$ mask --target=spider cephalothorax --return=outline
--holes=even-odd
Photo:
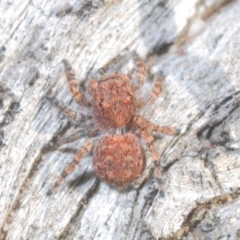
[[[113,128],[118,128],[127,125],[130,121],[136,114],[136,99],[134,95],[133,91],[129,83],[129,77],[123,74],[117,73],[117,74],[109,76],[99,81],[92,80],[89,85],[89,87],[93,97],[92,103],[93,113],[93,117],[96,124],[99,129],[105,130]]]
[[[92,96],[92,100],[88,100],[85,96],[76,80],[73,72],[70,66],[66,60],[63,61],[66,68],[66,74],[68,81],[70,90],[74,98],[81,106],[91,108],[92,116],[92,121],[96,126],[98,130],[94,131],[89,130],[88,136],[94,137],[93,139],[87,140],[83,146],[78,150],[72,162],[66,167],[64,171],[58,179],[54,187],[58,185],[65,179],[68,174],[72,173],[83,157],[94,148],[93,161],[95,171],[100,178],[108,183],[123,187],[130,184],[142,174],[145,166],[145,155],[140,140],[141,136],[145,140],[148,145],[155,167],[155,174],[158,184],[159,192],[163,194],[160,163],[160,157],[153,143],[154,139],[150,133],[154,131],[175,136],[178,132],[175,128],[156,125],[137,114],[137,106],[139,105],[148,104],[157,99],[162,89],[162,78],[158,75],[155,81],[152,90],[144,101],[141,99],[138,105],[135,95],[136,90],[140,88],[145,79],[146,73],[145,67],[142,61],[136,57],[135,60],[136,68],[135,83],[134,88],[128,76],[120,73],[116,73],[98,80],[93,79],[90,81],[88,90]],[[78,121],[84,122],[86,118],[85,114],[77,113],[70,109],[53,97],[48,97],[66,116]],[[114,130],[118,128],[125,128],[124,133],[127,129],[131,133],[114,134]],[[69,141],[76,140],[75,136],[70,136]],[[107,133],[111,130],[111,134]]]

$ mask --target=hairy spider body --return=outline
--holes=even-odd
[[[107,135],[101,138],[98,142],[96,147],[94,151],[93,162],[95,171],[101,179],[111,184],[115,184],[119,187],[124,187],[138,178],[142,173],[145,167],[145,155],[141,144],[139,140],[135,135],[130,133],[122,134]]]
[[[121,127],[127,125],[130,121],[136,114],[136,99],[134,95],[133,91],[129,83],[129,77],[123,74],[117,73],[117,74],[109,76],[99,81],[92,80],[89,85],[89,87],[93,97],[92,105],[93,111],[93,116],[95,123],[99,129],[104,130]]]
[[[140,137],[144,139],[148,146],[155,166],[155,177],[157,181],[160,194],[163,197],[163,192],[160,163],[160,156],[154,145],[154,137],[149,133],[153,131],[170,135],[175,135],[179,133],[175,128],[157,125],[137,114],[137,106],[148,104],[157,99],[162,89],[162,78],[157,76],[151,91],[146,99],[136,99],[135,95],[135,91],[139,89],[143,83],[146,77],[146,70],[142,61],[136,57],[135,62],[136,69],[135,70],[135,85],[131,83],[129,77],[121,73],[116,73],[98,80],[93,79],[90,81],[88,89],[92,96],[91,102],[86,98],[80,87],[68,62],[64,59],[65,68],[70,90],[74,99],[83,107],[92,107],[92,119],[97,129],[86,131],[88,137],[95,137],[95,139],[86,141],[84,145],[78,150],[72,162],[66,167],[61,175],[55,183],[54,188],[60,184],[68,175],[72,173],[83,157],[94,148],[93,163],[95,171],[100,178],[106,182],[121,187],[127,186],[141,176],[145,166],[145,155],[140,141]],[[78,113],[68,108],[56,99],[48,96],[48,99],[60,109],[67,117],[84,122],[86,118],[85,114]],[[105,134],[110,130],[112,133],[114,129],[127,127],[130,133],[118,134]],[[76,140],[76,134],[69,137],[69,141]],[[99,139],[98,133],[104,131],[105,135]],[[98,137],[98,142],[94,149],[95,141]],[[67,139],[61,139],[65,143]]]

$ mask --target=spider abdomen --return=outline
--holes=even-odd
[[[139,140],[136,136],[130,133],[125,134],[107,135],[100,139],[95,149],[94,153],[93,162],[95,170],[99,177],[103,180],[111,184],[117,185],[119,187],[123,187],[129,184],[138,178],[142,173],[145,167],[145,157],[143,149]]]

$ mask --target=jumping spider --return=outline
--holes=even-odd
[[[154,139],[149,132],[154,131],[171,135],[177,135],[179,132],[176,128],[156,125],[137,114],[137,100],[134,94],[142,85],[146,77],[146,68],[142,61],[137,57],[135,57],[135,76],[137,83],[136,85],[131,85],[129,77],[121,73],[106,76],[98,80],[91,79],[89,83],[88,90],[92,97],[91,102],[86,98],[79,85],[70,66],[66,60],[63,61],[70,90],[75,101],[83,107],[91,108],[91,117],[97,129],[94,134],[91,134],[92,139],[86,141],[84,145],[79,149],[71,163],[69,163],[57,180],[53,188],[62,183],[67,176],[72,173],[83,157],[94,148],[93,163],[95,171],[100,178],[109,184],[113,184],[119,187],[125,187],[140,177],[145,167],[145,156],[143,148],[140,141],[141,136],[145,140],[149,148],[155,167],[155,177],[157,181],[159,193],[163,196],[160,162],[160,157],[153,143]],[[48,99],[62,112],[69,118],[79,121],[83,121],[87,118],[84,114],[80,114],[70,109],[53,97],[48,96]],[[157,76],[152,90],[146,99],[146,103],[156,100],[160,94],[162,89],[162,78]],[[113,133],[117,128],[122,128],[123,133],[119,134]],[[103,133],[100,139],[95,143],[100,131]]]

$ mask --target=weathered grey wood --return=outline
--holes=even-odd
[[[190,239],[223,238],[230,235],[234,239],[239,238],[239,164],[239,73],[240,27],[239,23],[240,1],[235,1],[221,8],[228,1],[220,0],[203,1],[197,0],[148,1],[144,0],[122,1],[70,1],[52,2],[34,1],[3,1],[0,6],[0,179],[0,213],[1,239],[165,239],[169,238]],[[140,114],[158,124],[180,127],[182,131],[179,137],[164,136],[156,139],[156,146],[162,157],[161,164],[164,169],[164,184],[166,196],[163,200],[150,191],[154,188],[151,160],[147,151],[147,169],[136,187],[128,190],[118,190],[98,180],[93,171],[90,156],[84,158],[76,172],[50,196],[47,195],[49,188],[86,138],[53,149],[55,136],[65,137],[76,131],[82,132],[85,128],[81,123],[77,126],[70,122],[44,98],[50,88],[58,99],[77,111],[84,111],[72,101],[63,71],[62,59],[66,58],[72,64],[80,83],[96,74],[98,69],[120,70],[131,75],[133,67],[132,56],[135,51],[146,61],[151,76],[162,71],[165,77],[163,93],[159,99],[149,107],[141,109]],[[149,81],[145,87],[147,92],[150,86]],[[69,186],[74,179],[74,187]]]
[[[215,202],[211,204],[212,208],[207,211],[204,210],[208,207],[201,209],[199,216],[201,216],[201,213],[206,214],[203,220],[200,218],[201,221],[192,232],[191,231],[185,239],[216,239],[225,237],[229,239],[240,239],[239,220],[239,198],[234,202],[230,195],[219,199],[215,204]]]

